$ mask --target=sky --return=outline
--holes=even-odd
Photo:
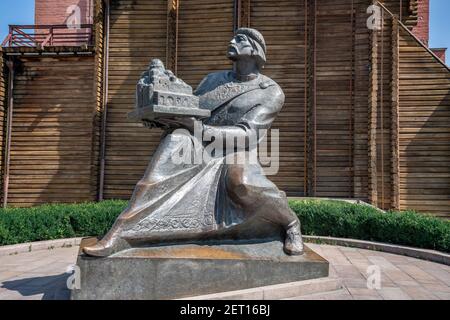
[[[430,47],[435,48],[449,48],[448,54],[450,55],[450,0],[431,0],[430,5]]]
[[[0,0],[0,41],[1,43],[8,33],[8,24],[34,24],[34,0]],[[440,48],[445,47],[450,48],[450,0],[431,0],[431,11],[430,18],[431,22],[430,41],[430,47]],[[448,54],[450,57],[450,49]]]

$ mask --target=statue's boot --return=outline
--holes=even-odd
[[[304,251],[300,221],[296,215],[289,206],[286,194],[278,189],[276,185],[265,176],[261,167],[257,166],[230,165],[228,168],[226,185],[228,193],[232,200],[241,206],[247,214],[264,220],[272,224],[282,227],[286,232],[284,247],[285,253],[289,255],[302,255]]]
[[[286,232],[286,236],[284,246],[284,251],[289,255],[302,255],[304,252],[304,248],[300,227],[300,223],[296,221],[291,225]]]
[[[88,246],[83,248],[83,252],[89,256],[100,257],[104,257],[109,256],[117,252],[121,251],[130,247],[127,241],[119,237],[121,230],[125,220],[118,219],[112,228],[105,237],[96,244],[92,246]]]

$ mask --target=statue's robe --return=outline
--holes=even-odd
[[[262,169],[259,164],[237,165],[227,164],[224,156],[215,156],[209,161],[198,164],[174,164],[173,155],[183,149],[192,152],[203,152],[205,145],[194,143],[193,135],[174,132],[167,132],[155,153],[142,179],[137,185],[128,207],[121,215],[110,232],[129,243],[138,242],[157,242],[199,239],[252,239],[278,234],[283,227],[275,221],[270,221],[270,217],[259,216],[257,208],[262,208],[269,198],[280,199],[279,207],[288,205],[284,194],[262,174]],[[195,93],[200,99],[200,107],[211,110],[212,116],[203,122],[204,133],[215,135],[229,133],[247,140],[252,130],[269,129],[284,103],[284,95],[281,88],[272,80],[263,75],[249,82],[237,82],[232,71],[209,74],[201,83]],[[237,197],[247,196],[245,207],[229,193],[230,169],[237,169],[245,173],[237,177],[254,186],[251,194],[239,194],[239,183],[235,184],[233,190]],[[258,136],[259,141],[264,137]]]

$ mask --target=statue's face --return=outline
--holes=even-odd
[[[247,36],[242,34],[238,34],[231,40],[228,48],[228,52],[227,54],[228,58],[234,61],[243,56],[251,56],[252,54],[253,48]]]

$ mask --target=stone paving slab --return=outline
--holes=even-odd
[[[0,247],[0,256],[7,256],[19,254],[29,252],[34,252],[38,251],[51,249],[65,247],[79,246],[80,242],[81,242],[82,238],[73,238],[69,239],[64,239],[56,240],[42,241],[27,243],[13,245],[3,246]]]
[[[311,248],[330,262],[330,276],[341,280],[344,289],[329,292],[319,293],[291,298],[301,300],[384,300],[395,300],[399,299],[412,300],[450,300],[450,267],[445,265],[398,255],[361,249],[325,245],[309,244]],[[44,299],[69,299],[69,291],[66,286],[66,281],[70,275],[67,271],[69,267],[74,265],[77,257],[78,247],[74,246],[69,248],[57,248],[49,250],[26,252],[15,255],[0,256],[0,300],[7,299],[37,300]],[[369,266],[378,266],[381,272],[381,288],[372,290],[367,288],[367,280],[370,275],[366,272]]]

